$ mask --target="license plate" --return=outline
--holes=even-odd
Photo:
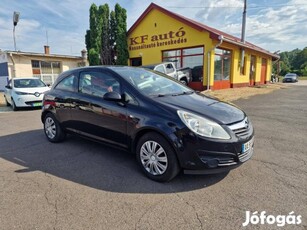
[[[242,145],[242,153],[249,151],[252,147],[253,145],[254,138],[251,139],[251,140],[243,144]]]
[[[35,102],[37,103],[34,103],[31,105],[35,107],[42,106],[42,102]]]

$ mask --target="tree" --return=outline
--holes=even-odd
[[[307,63],[307,47],[305,47],[302,51],[298,52],[294,58],[293,59],[292,63],[293,69],[297,70],[304,69],[304,67]]]
[[[293,72],[298,74],[299,75],[307,75],[307,48],[306,46],[303,50],[297,49],[280,53],[280,75],[284,75],[289,72]]]
[[[115,4],[115,43],[116,41],[115,52],[117,57],[116,62],[117,65],[127,65],[127,63],[129,56],[128,50],[127,35],[127,26],[126,21],[127,17],[125,8],[121,8],[119,4]]]
[[[90,29],[86,31],[85,39],[86,47],[88,52],[88,56],[89,64],[92,65],[98,65],[100,64],[99,55],[100,46],[98,45],[100,44],[99,39],[98,23],[97,17],[98,11],[97,6],[93,3],[91,6],[89,11],[90,15],[89,19]]]
[[[129,57],[127,39],[127,26],[126,21],[127,19],[126,10],[118,4],[115,5],[115,10],[110,12],[108,4],[101,5],[97,8],[96,4],[92,4],[90,8],[90,29],[86,31],[85,40],[86,46],[88,53],[88,57],[90,65],[111,65],[115,64],[120,65],[127,65],[128,59]]]
[[[99,7],[99,14],[101,18],[101,41],[100,39],[101,47],[100,52],[101,64],[104,65],[110,65],[112,64],[111,59],[112,59],[111,55],[110,40],[110,28],[109,17],[110,13],[109,12],[109,8],[108,4],[106,4]]]

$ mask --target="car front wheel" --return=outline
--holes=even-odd
[[[17,111],[18,109],[18,108],[15,103],[13,98],[11,98],[11,102],[13,102],[11,104],[13,111]]]
[[[59,123],[53,114],[49,113],[45,116],[44,121],[44,131],[46,136],[49,141],[54,143],[62,141],[65,137],[65,133],[64,132],[60,126]]]
[[[184,85],[188,85],[187,81],[184,79],[180,80],[180,82]]]
[[[180,169],[177,158],[175,152],[171,146],[164,137],[156,133],[150,132],[141,137],[137,145],[136,152],[138,162],[142,170],[146,175],[146,176],[155,181],[164,182],[168,181],[172,179],[179,173]]]

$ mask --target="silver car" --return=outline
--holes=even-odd
[[[298,82],[298,75],[294,73],[288,73],[284,76],[283,81],[284,82]]]

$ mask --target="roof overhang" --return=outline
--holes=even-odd
[[[51,54],[37,53],[29,52],[13,51],[3,51],[3,53],[7,53],[9,55],[13,55],[28,56],[43,57],[52,58],[56,58],[73,59],[82,59],[82,57],[78,56],[61,55],[55,54]]]

